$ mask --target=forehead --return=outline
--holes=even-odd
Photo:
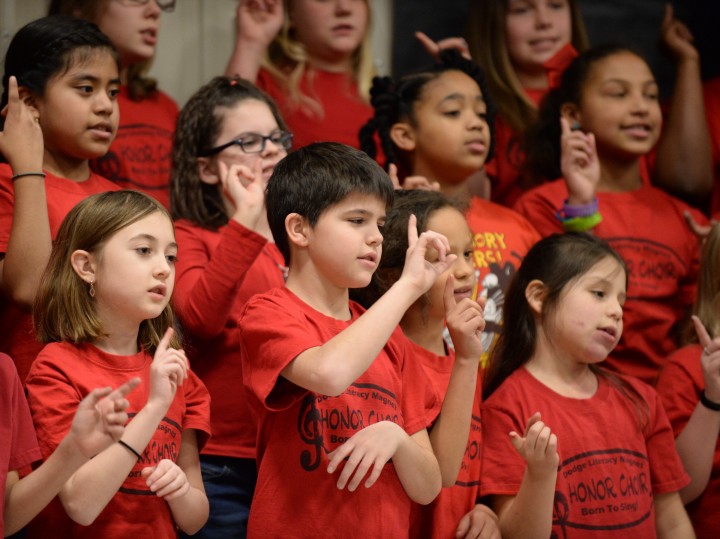
[[[456,238],[460,237],[465,238],[470,238],[471,232],[464,215],[460,211],[455,208],[450,206],[446,206],[432,212],[428,219],[426,228],[444,235],[450,239],[451,237]]]
[[[454,95],[465,97],[475,100],[483,98],[482,93],[476,81],[462,71],[454,70],[450,70],[442,73],[438,76],[427,83],[423,89],[422,96],[423,100],[434,102],[442,100]]]
[[[598,61],[592,66],[588,75],[588,80],[600,83],[613,80],[644,83],[649,82],[654,82],[654,77],[648,65],[642,58],[631,52],[625,51],[608,56]]]
[[[626,272],[620,263],[614,258],[610,256],[606,256],[591,267],[588,271],[581,275],[578,281],[601,280],[609,281],[615,283],[621,283],[624,288],[626,280]]]
[[[244,98],[229,107],[221,106],[216,107],[215,114],[222,118],[223,128],[229,128],[236,130],[252,131],[258,126],[267,126],[276,127],[277,123],[276,119],[267,103],[254,98]]]
[[[344,198],[325,211],[334,211],[340,213],[357,210],[365,211],[377,215],[385,215],[386,209],[386,204],[384,200],[377,195],[358,192],[354,191],[345,196]]]
[[[103,47],[81,47],[70,52],[67,57],[66,68],[64,71],[58,72],[55,78],[62,78],[68,76],[73,76],[81,72],[85,72],[94,74],[101,71],[111,78],[119,78],[118,62],[110,49]]]
[[[160,211],[156,211],[120,229],[113,234],[110,240],[125,241],[130,239],[139,235],[148,235],[156,238],[162,242],[170,242],[174,241],[174,227],[167,215]]]

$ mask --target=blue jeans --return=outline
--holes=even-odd
[[[206,524],[193,538],[212,539],[240,538],[245,539],[247,532],[247,526],[250,507],[256,483],[257,473],[256,463],[254,459],[245,459],[207,455],[200,455],[200,462],[203,481],[209,502],[210,510],[209,518]],[[189,537],[181,533],[179,537]]]

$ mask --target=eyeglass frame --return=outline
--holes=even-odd
[[[153,0],[155,1],[159,9],[164,12],[169,13],[174,11],[177,1],[175,0]],[[147,4],[152,0],[118,0],[121,4],[129,7],[138,6],[143,6]]]
[[[291,149],[293,140],[293,133],[282,130],[277,130],[268,135],[263,135],[259,133],[251,132],[243,133],[241,136],[226,143],[203,151],[198,154],[199,157],[209,157],[215,155],[232,146],[236,145],[240,147],[242,152],[246,154],[257,154],[262,153],[265,149],[267,141],[271,141],[275,144],[280,145],[287,151]],[[249,151],[245,150],[242,138],[250,135],[258,136],[261,140],[259,151]],[[281,140],[277,143],[272,140],[272,137],[279,133],[281,136]],[[286,139],[286,143],[282,143],[282,138]]]

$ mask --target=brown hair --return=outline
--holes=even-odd
[[[58,14],[69,15],[87,20],[97,24],[101,15],[106,8],[107,3],[111,0],[52,0],[48,11],[49,15]],[[151,65],[151,60],[147,60],[138,63],[126,66],[127,70],[127,87],[131,100],[138,101],[147,98],[157,90],[157,80],[145,76]]]
[[[701,262],[698,280],[697,298],[693,310],[706,328],[712,339],[720,335],[720,225],[714,224],[711,229],[703,245]],[[691,322],[684,335],[684,344],[699,342]]]
[[[53,246],[49,262],[41,280],[33,309],[34,323],[38,339],[44,344],[65,341],[77,344],[93,341],[107,334],[97,313],[95,301],[90,297],[86,283],[74,270],[71,263],[71,254],[78,249],[100,254],[106,241],[118,231],[156,212],[163,214],[172,222],[168,213],[162,205],[154,199],[137,191],[124,190],[95,194],[81,201],[64,218]],[[179,348],[180,342],[172,309],[169,303],[159,317],[141,322],[137,342],[152,354],[169,326],[177,330],[171,346]]]

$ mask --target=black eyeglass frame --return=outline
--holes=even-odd
[[[228,148],[234,145],[240,146],[241,151],[248,154],[262,153],[266,146],[267,141],[272,141],[275,145],[280,145],[287,151],[291,149],[293,140],[293,133],[281,130],[272,132],[269,136],[251,132],[242,134],[243,138],[252,135],[260,138],[260,149],[256,151],[246,151],[245,144],[241,138],[238,138],[221,145],[203,151],[198,154],[199,157],[209,157],[215,155]],[[272,138],[279,135],[280,140],[274,141]]]
[[[175,0],[154,0],[161,11],[169,13],[174,11],[177,1]],[[153,0],[119,0],[121,4],[129,6],[141,6],[146,4]]]

